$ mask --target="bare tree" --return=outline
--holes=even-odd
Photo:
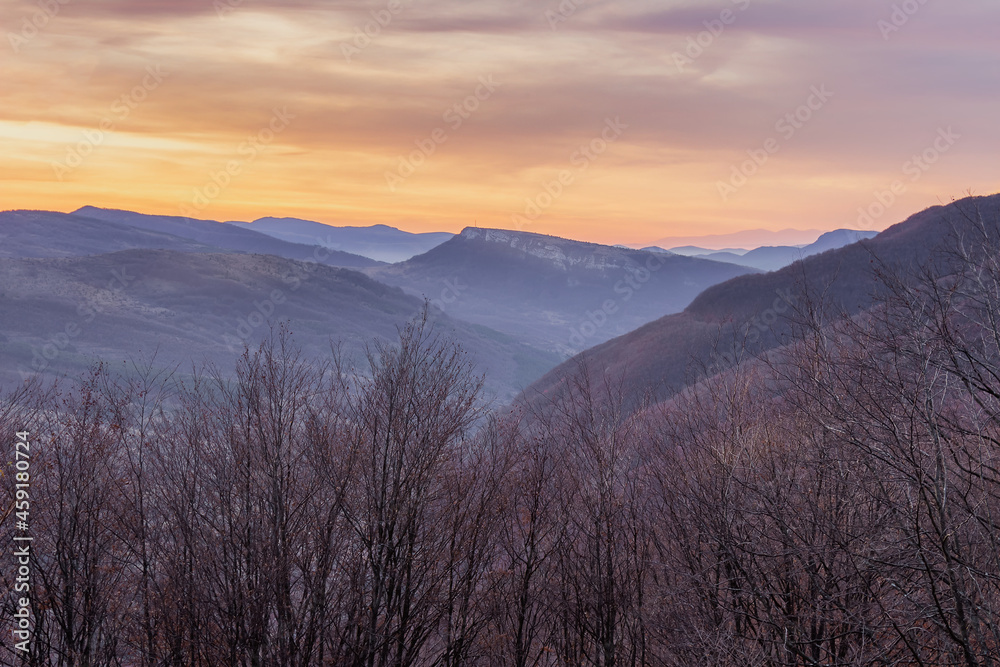
[[[120,427],[113,419],[114,411],[100,391],[107,370],[98,365],[78,389],[55,397],[35,439],[32,487],[32,575],[34,579],[32,602],[35,624],[30,663],[74,667],[124,664],[129,656],[123,639],[132,633],[127,621],[132,601],[132,564],[122,543],[120,517],[113,509],[122,500],[127,482],[116,432]]]
[[[514,467],[505,487],[506,502],[498,530],[500,545],[496,612],[493,619],[491,646],[494,658],[491,664],[523,667],[552,663],[553,648],[548,643],[550,631],[555,618],[552,586],[555,574],[557,524],[555,482],[559,466],[559,457],[543,430],[522,425],[520,420],[511,419],[505,425],[509,432],[510,446],[515,460]]]
[[[448,529],[449,517],[457,508],[450,506],[446,474],[480,412],[477,400],[482,381],[473,377],[460,349],[435,342],[423,319],[409,324],[401,331],[398,347],[378,342],[368,354],[371,375],[349,401],[350,438],[357,457],[354,484],[347,501],[347,517],[356,535],[357,551],[351,584],[356,593],[352,629],[342,637],[351,664],[370,667],[417,665],[448,610],[451,575],[447,556],[452,535]]]
[[[645,591],[649,579],[648,556],[651,545],[650,517],[644,506],[643,479],[638,447],[640,441],[637,420],[623,408],[623,389],[604,375],[595,381],[584,366],[545,420],[545,434],[561,466],[555,479],[558,532],[556,539],[556,618],[547,640],[564,663],[606,666],[648,664],[648,612]]]

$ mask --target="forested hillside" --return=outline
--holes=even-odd
[[[981,218],[942,247],[917,277],[880,273],[874,305],[851,318],[832,317],[819,301],[800,308],[792,341],[765,357],[743,361],[659,404],[626,411],[620,379],[584,364],[542,411],[487,414],[476,397],[480,386],[460,352],[417,322],[402,331],[397,345],[376,345],[366,371],[312,364],[280,332],[241,358],[232,383],[205,376],[178,386],[170,378],[133,372],[126,379],[99,367],[77,387],[26,385],[4,399],[1,436],[13,447],[17,431],[30,431],[31,608],[35,631],[29,664],[120,665],[926,665],[991,666],[1000,650],[1000,321],[1000,246],[995,219]],[[8,545],[15,530],[13,484],[5,484],[3,533]],[[18,664],[4,633],[4,664]],[[4,586],[13,589],[15,571],[3,569]],[[10,620],[15,602],[7,597],[3,614]]]

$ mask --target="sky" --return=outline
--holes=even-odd
[[[468,225],[524,230],[604,243],[650,243],[662,238],[730,233],[747,229],[882,229],[928,206],[998,190],[1000,142],[1000,4],[993,0],[719,0],[715,1],[491,0],[4,0],[0,6],[0,209],[72,210],[87,205],[225,221],[284,215],[340,225],[388,224],[412,231],[458,231]]]

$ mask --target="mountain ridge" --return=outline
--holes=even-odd
[[[136,228],[167,233],[230,251],[269,254],[297,260],[314,261],[324,264],[349,268],[363,268],[378,265],[377,261],[349,253],[285,241],[248,229],[215,221],[181,217],[145,214],[122,210],[84,206],[70,214],[131,226]]]
[[[12,382],[19,372],[79,373],[99,358],[115,360],[157,352],[160,366],[182,365],[185,369],[204,361],[228,368],[246,345],[255,346],[271,326],[287,320],[304,352],[317,358],[330,358],[330,341],[342,343],[349,357],[363,358],[365,342],[373,338],[394,339],[398,327],[423,312],[421,300],[350,269],[259,254],[237,253],[194,253],[169,250],[132,249],[111,253],[75,257],[10,259],[0,264],[0,311],[18,314],[6,322],[0,342],[0,371]],[[511,337],[437,313],[431,313],[436,332],[454,337],[467,350],[478,371],[486,374],[489,394],[506,401],[559,359],[520,342]]]
[[[698,258],[668,256],[644,251],[571,240],[537,233],[474,227],[468,227],[459,234],[427,252],[400,263],[365,270],[369,275],[431,300],[459,318],[521,337],[533,345],[571,355],[589,344],[610,338],[667,313],[679,311],[707,286],[755,270]]]
[[[547,399],[559,393],[569,377],[583,364],[621,379],[633,403],[645,396],[668,397],[705,374],[710,375],[729,365],[734,357],[743,354],[758,355],[789,341],[793,322],[789,319],[798,307],[810,307],[801,299],[814,299],[821,294],[838,313],[853,315],[871,305],[878,284],[874,272],[882,268],[907,274],[936,257],[937,249],[949,234],[988,215],[1000,220],[1000,194],[983,197],[971,197],[943,206],[936,206],[912,215],[870,239],[818,253],[773,272],[743,275],[714,285],[701,292],[682,312],[665,316],[591,348],[557,366],[531,386],[518,400],[530,402]]]
[[[427,251],[455,235],[445,232],[425,232],[421,233],[407,232],[395,227],[383,224],[364,226],[336,226],[298,218],[261,217],[251,222],[232,222],[228,223],[291,242],[321,246],[363,256],[380,262],[395,263]]]
[[[819,229],[808,229],[804,230],[789,228],[777,231],[760,228],[719,234],[695,235],[679,235],[663,237],[649,242],[638,244],[628,244],[632,246],[660,246],[666,248],[689,245],[721,250],[727,247],[758,247],[771,244],[776,245],[804,245],[814,242],[824,231]]]
[[[843,229],[839,229],[824,233],[814,242],[804,246],[763,246],[741,253],[726,251],[713,252],[696,255],[708,259],[744,265],[766,271],[778,270],[798,260],[832,249],[848,245],[862,239],[872,238],[878,234],[874,231]]]
[[[222,249],[168,233],[141,229],[122,224],[71,214],[37,210],[12,210],[0,212],[0,257],[65,257],[103,253],[136,248],[151,248],[176,250],[192,252],[220,252]]]

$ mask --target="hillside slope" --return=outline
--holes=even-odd
[[[65,257],[96,254],[139,248],[159,249],[192,252],[220,252],[220,248],[163,232],[141,229],[122,224],[75,215],[45,211],[16,210],[0,212],[0,257]]]
[[[593,348],[553,369],[528,389],[523,398],[529,401],[558,393],[563,383],[585,363],[596,372],[606,372],[622,379],[631,399],[636,400],[647,394],[663,399],[706,373],[711,374],[725,368],[738,353],[759,354],[789,340],[797,310],[806,307],[806,301],[822,301],[838,313],[853,315],[870,306],[879,287],[875,273],[882,266],[906,275],[937,256],[938,250],[951,236],[981,218],[1000,219],[1000,194],[987,197],[970,197],[945,206],[930,207],[872,238],[810,257],[771,273],[741,276],[706,289],[683,312],[667,316]]]
[[[567,355],[622,334],[668,313],[680,311],[699,293],[711,285],[754,270],[700,259],[573,241],[545,235],[468,227],[459,235],[424,254],[398,264],[367,270],[370,276],[432,300],[434,305],[453,316],[509,333],[530,344]]]
[[[383,262],[393,263],[403,261],[428,251],[453,237],[452,233],[439,232],[413,233],[385,225],[359,226],[335,226],[302,219],[265,217],[249,223],[229,223],[290,242],[311,245],[317,245],[366,257]]]
[[[863,231],[844,229],[838,229],[823,234],[813,243],[801,247],[791,246],[762,246],[743,253],[737,253],[725,251],[714,252],[698,255],[706,259],[732,263],[768,271],[778,270],[799,260],[833,249],[839,248],[864,239],[872,238],[878,234],[873,231]]]
[[[0,375],[7,381],[19,381],[22,372],[77,373],[99,357],[120,361],[131,355],[146,359],[155,352],[159,365],[181,364],[183,371],[208,360],[228,369],[246,342],[254,346],[265,334],[269,323],[288,321],[298,343],[308,355],[329,356],[330,340],[343,342],[345,354],[358,359],[371,337],[394,338],[398,326],[421,313],[422,301],[354,271],[264,255],[183,253],[157,250],[130,250],[103,255],[52,259],[12,259],[0,264],[0,312],[5,315],[0,337]],[[489,393],[506,401],[557,362],[557,358],[521,344],[505,335],[442,316],[433,319],[437,331],[464,345],[480,373],[486,373]]]
[[[285,241],[239,226],[204,220],[172,216],[147,215],[126,211],[85,206],[72,213],[76,216],[81,216],[150,231],[169,234],[215,247],[221,250],[247,253],[268,254],[295,260],[314,261],[328,265],[349,268],[364,268],[378,265],[380,262],[356,255],[313,245],[306,245]]]

